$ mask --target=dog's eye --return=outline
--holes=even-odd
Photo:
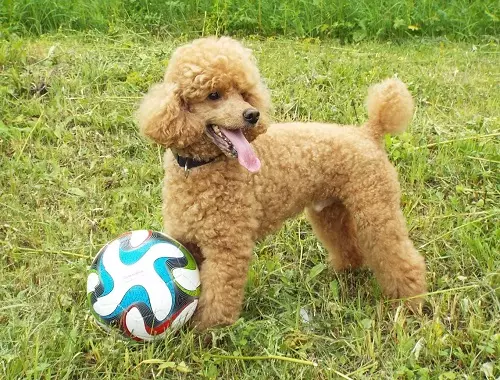
[[[220,98],[220,94],[217,92],[213,92],[208,95],[208,99],[212,100],[216,100]]]

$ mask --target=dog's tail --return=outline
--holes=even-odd
[[[412,97],[404,83],[398,79],[393,78],[384,80],[384,81],[371,87],[368,94],[367,103],[368,114],[369,118],[366,126],[371,135],[379,142],[385,134],[393,134],[403,132],[413,116],[414,104]]]

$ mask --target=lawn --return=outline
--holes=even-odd
[[[0,379],[143,379],[174,378],[269,379],[307,379],[372,378],[431,379],[495,378],[500,376],[500,235],[499,224],[500,49],[495,42],[451,42],[444,39],[400,42],[365,42],[347,45],[310,39],[248,38],[244,42],[255,51],[262,73],[272,92],[275,120],[310,120],[357,124],[367,119],[363,104],[368,85],[395,74],[406,82],[416,100],[416,115],[407,133],[386,139],[387,148],[400,176],[403,192],[402,204],[414,243],[427,261],[429,293],[424,315],[412,315],[384,299],[370,271],[335,273],[324,266],[325,252],[302,217],[288,222],[281,231],[257,245],[248,281],[243,315],[235,325],[198,335],[188,329],[154,344],[139,344],[105,334],[93,324],[84,299],[87,268],[100,246],[122,232],[133,229],[161,229],[161,149],[145,141],[138,133],[132,115],[141,96],[153,82],[159,81],[173,49],[186,40],[123,31],[109,34],[83,32],[35,37],[11,37],[0,41],[0,309]]]

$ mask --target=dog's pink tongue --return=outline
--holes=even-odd
[[[261,165],[260,161],[254,152],[252,147],[243,134],[241,130],[234,130],[222,129],[224,134],[232,143],[238,154],[238,160],[241,165],[251,172],[256,172],[260,170]]]

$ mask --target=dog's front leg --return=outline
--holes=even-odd
[[[193,319],[195,327],[200,330],[219,325],[228,325],[234,323],[239,316],[243,300],[245,283],[254,245],[253,241],[233,238],[227,240],[217,239],[217,244],[201,245],[201,249],[204,259],[201,269],[201,294],[197,310]]]

